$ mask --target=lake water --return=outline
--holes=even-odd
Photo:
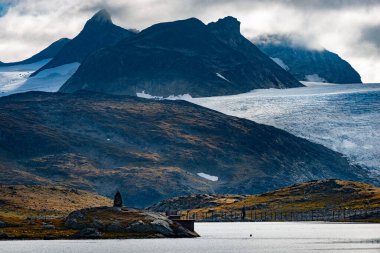
[[[65,240],[59,241],[0,241],[0,253],[25,253],[29,252],[48,253],[70,253],[74,252],[87,253],[117,253],[126,252],[130,253],[139,252],[170,253],[187,252],[192,253],[205,252],[209,253],[220,252],[290,252],[380,252],[380,224],[327,223],[305,222],[265,222],[261,223],[196,223],[195,228],[202,238],[190,239],[153,239],[131,240],[75,240],[69,241]]]

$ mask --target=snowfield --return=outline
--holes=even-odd
[[[295,135],[323,145],[347,156],[352,161],[370,169],[380,176],[380,84],[351,84],[343,85],[305,82],[306,87],[287,89],[279,89],[255,90],[248,93],[230,96],[185,99],[191,102],[226,114],[248,119],[260,123],[274,126],[287,131]]]
[[[31,91],[37,91],[56,92],[72,75],[76,71],[80,64],[78,63],[73,63],[60,66],[55,68],[47,69],[41,72],[37,75],[33,77],[29,77],[32,73],[40,68],[46,64],[50,59],[37,62],[32,64],[20,65],[5,67],[0,67],[0,96],[4,96],[16,93]]]

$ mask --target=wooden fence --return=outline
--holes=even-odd
[[[277,211],[273,210],[269,211],[258,210],[224,211],[215,211],[211,210],[203,212],[198,212],[184,211],[180,212],[182,219],[193,219],[197,221],[218,222],[241,221],[250,221],[254,222],[269,221],[352,221],[365,219],[374,217],[375,218],[380,218],[380,207],[375,209],[342,209],[336,210],[322,209],[302,212],[296,211]]]

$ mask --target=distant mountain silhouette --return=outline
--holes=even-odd
[[[17,62],[4,63],[0,62],[0,66],[11,66],[29,64],[37,62],[48,59],[54,58],[57,54],[70,40],[71,39],[63,38],[56,41],[40,52],[27,59]]]
[[[34,76],[43,70],[60,66],[65,64],[77,62],[81,63],[88,55],[98,49],[113,45],[122,39],[127,38],[135,34],[135,32],[130,31],[113,24],[109,13],[105,10],[101,10],[94,15],[91,19],[87,21],[82,31],[73,39],[63,47],[51,61],[30,76]]]
[[[300,81],[320,81],[332,83],[362,83],[361,78],[359,74],[351,65],[336,54],[325,49],[319,50],[310,49],[292,42],[291,36],[269,35],[262,36],[254,40],[257,46],[265,53],[276,61],[286,69]]]
[[[59,91],[64,92],[72,92],[83,89],[114,94],[123,94],[134,95],[138,92],[144,91],[152,95],[165,96],[190,93],[193,97],[235,94],[245,92],[258,88],[285,88],[303,86],[295,78],[272,61],[255,46],[240,34],[240,23],[234,18],[228,17],[207,25],[195,18],[153,25],[130,39],[120,41],[114,46],[98,50],[85,59],[78,70],[63,86]]]

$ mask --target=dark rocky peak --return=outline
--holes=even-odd
[[[240,31],[240,23],[236,18],[229,16],[222,19],[220,19],[216,22],[209,23],[207,26],[210,31],[220,40],[226,43],[235,48],[239,45],[244,38],[241,34]]]
[[[87,22],[107,23],[112,23],[112,21],[111,16],[107,10],[103,9],[99,11]]]
[[[65,64],[77,62],[81,63],[89,54],[99,49],[114,45],[124,39],[135,35],[135,33],[113,24],[109,13],[105,10],[101,10],[94,15],[91,19],[87,21],[81,32],[73,39],[64,46],[52,60],[31,75],[34,76],[43,70],[60,66]]]
[[[184,33],[188,33],[195,30],[201,29],[205,27],[205,24],[201,21],[195,18],[188,18],[190,19],[180,20],[169,22],[159,23],[147,28],[141,32],[140,33],[141,37],[148,33],[153,33],[157,32],[161,33],[172,32],[180,31]]]
[[[216,22],[212,22],[208,24],[208,26],[212,31],[216,31],[224,33],[227,33],[231,35],[240,35],[240,23],[236,18],[231,16],[227,16],[227,17],[220,19]]]
[[[209,50],[210,43],[214,43],[212,39],[215,38],[210,32],[206,25],[201,21],[195,18],[191,18],[189,19],[181,20],[156,24],[140,32],[133,41],[133,43],[139,46],[147,46],[167,48],[171,50],[177,50],[191,52],[197,51],[206,54]]]

